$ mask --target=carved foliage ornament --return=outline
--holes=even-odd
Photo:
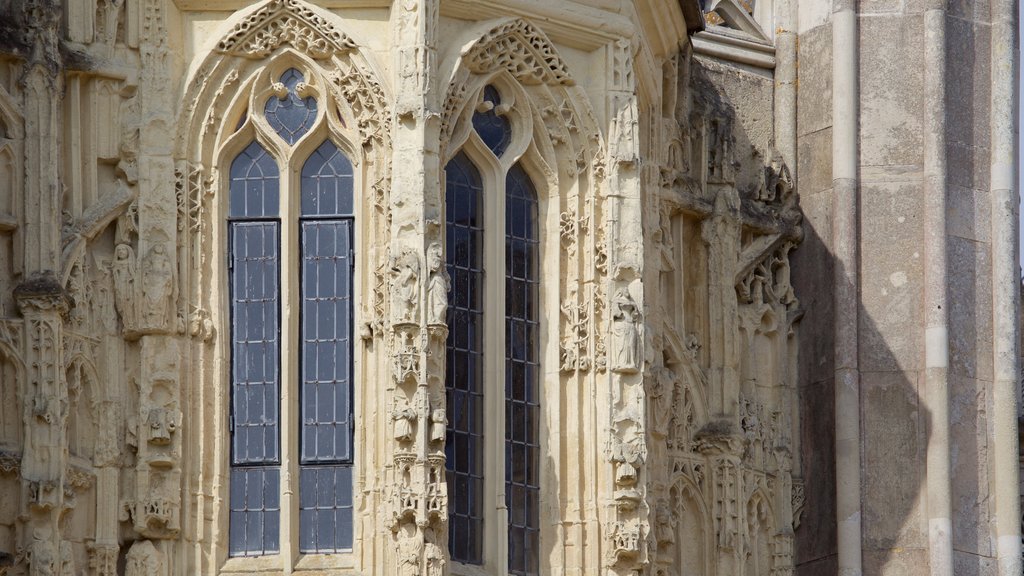
[[[296,50],[318,59],[326,58],[336,53],[345,53],[356,49],[356,44],[347,36],[333,27],[310,7],[299,0],[273,0],[241,21],[217,46],[218,51],[255,59],[264,58],[283,45],[292,45]]]
[[[495,27],[476,42],[464,55],[464,59],[470,71],[480,74],[502,69],[507,70],[519,81],[525,84],[553,84],[569,86],[574,84],[566,65],[558,55],[550,41],[540,30],[525,20],[515,19]]]

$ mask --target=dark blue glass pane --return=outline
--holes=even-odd
[[[351,425],[352,279],[351,220],[302,220],[302,301],[301,320],[302,342],[302,410],[301,458],[303,463],[318,462],[346,462],[351,460]]]
[[[257,464],[277,462],[279,457],[278,417],[279,413],[278,365],[280,353],[279,345],[278,222],[234,222],[230,224],[231,246],[231,266],[230,273],[232,308],[232,348],[231,361],[232,383],[232,463],[237,464]]]
[[[483,102],[487,110],[483,112],[475,112],[472,119],[475,130],[483,141],[497,157],[501,157],[511,141],[512,132],[510,123],[507,118],[497,113],[497,109],[501,102],[499,91],[491,85],[484,88]]]
[[[470,506],[483,492],[483,339],[482,293],[484,280],[483,263],[479,256],[483,250],[483,188],[480,173],[465,154],[460,153],[446,165],[446,207],[447,269],[452,279],[447,320],[449,331],[446,348],[447,359],[446,388],[448,419],[446,450],[447,483],[449,492],[449,549],[453,560],[471,564],[483,564],[483,506]]]
[[[353,214],[353,172],[351,163],[332,141],[327,140],[305,162],[301,175],[301,207],[303,216],[349,216]]]
[[[538,347],[539,317],[532,303],[538,300],[540,276],[537,267],[539,259],[538,204],[536,192],[526,172],[517,163],[509,172],[506,179],[506,240],[505,301],[506,315],[505,394],[506,425],[505,436],[505,481],[506,505],[509,512],[508,545],[509,574],[529,576],[539,574],[539,474],[540,448],[538,439],[540,358]]]
[[[317,116],[317,104],[314,98],[310,97],[302,98],[297,94],[297,87],[304,82],[304,78],[298,70],[293,68],[286,71],[280,79],[287,92],[283,98],[272,96],[267,102],[264,109],[265,118],[272,128],[289,144],[293,144],[312,128]]]
[[[333,466],[304,466],[300,468],[299,488],[300,500],[299,504],[300,514],[300,553],[335,553],[352,550],[352,540],[353,508],[351,495],[352,489],[352,468],[346,464]]]
[[[259,143],[253,142],[233,160],[230,172],[230,180],[229,215],[234,218],[255,217],[277,217],[279,207],[279,170],[276,162]]]
[[[233,467],[230,471],[229,552],[230,556],[255,556],[275,553],[279,552],[280,498],[279,468],[275,467]]]

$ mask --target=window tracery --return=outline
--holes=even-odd
[[[229,271],[231,296],[232,450],[230,484],[229,553],[240,556],[279,553],[282,528],[291,513],[281,502],[282,491],[298,494],[298,550],[302,553],[335,553],[352,548],[352,421],[354,221],[353,165],[332,140],[329,129],[318,146],[305,156],[295,147],[325,122],[326,110],[303,73],[292,66],[282,73],[262,107],[262,118],[243,116],[243,135],[252,141],[232,160],[229,184]],[[298,458],[298,478],[280,471]],[[298,421],[282,418],[291,409],[288,403],[298,404]],[[298,284],[286,279],[298,267]],[[297,361],[285,359],[297,349]],[[289,341],[297,331],[298,342]]]
[[[486,181],[469,153],[460,150],[446,166],[448,269],[454,284],[448,315],[449,325],[447,391],[450,418],[446,448],[450,502],[449,550],[454,561],[472,564],[485,564],[484,507],[487,493],[503,492],[507,511],[507,565],[510,574],[536,574],[539,568],[540,363],[539,352],[539,201],[532,181],[518,161]],[[475,136],[482,144],[473,153],[492,154],[494,160],[504,159],[513,139],[513,123],[506,116],[509,110],[496,86],[486,85],[471,120]],[[484,451],[494,437],[503,437],[504,454],[500,464],[486,469],[505,481],[499,490],[498,478],[488,477],[484,464]],[[502,389],[504,433],[484,415]],[[504,289],[495,290],[494,281],[484,276],[486,268],[503,270]],[[484,351],[501,345],[503,341],[504,355],[488,362]],[[503,374],[504,386],[486,378],[484,374]],[[494,249],[494,244],[504,242],[504,251]]]

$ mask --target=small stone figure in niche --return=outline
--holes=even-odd
[[[448,293],[451,288],[451,281],[444,262],[441,244],[435,242],[428,247],[427,258],[429,274],[428,281],[428,325],[440,325],[445,324],[448,305]]]
[[[142,291],[146,325],[152,328],[165,328],[169,326],[173,315],[174,272],[164,244],[160,243],[152,247],[148,253],[143,265],[144,282]]]
[[[431,414],[430,442],[435,443],[443,441],[445,439],[447,423],[445,409],[434,409]]]
[[[391,287],[391,308],[392,320],[394,324],[416,323],[418,315],[419,279],[420,265],[416,254],[411,251],[405,251],[396,257],[393,257],[390,268],[392,280]]]
[[[413,423],[417,420],[417,415],[413,409],[403,402],[401,406],[396,408],[393,416],[394,422],[394,439],[401,441],[410,441],[413,437]]]
[[[635,373],[639,371],[641,356],[639,328],[640,315],[636,303],[625,288],[617,290],[612,302],[613,312],[611,369],[618,373]]]
[[[136,325],[136,280],[137,272],[134,252],[130,245],[122,243],[117,245],[115,249],[113,263],[111,264],[113,279],[115,302],[115,306],[120,315],[126,329],[134,329]]]
[[[421,553],[423,549],[423,542],[419,536],[415,523],[411,522],[407,522],[402,525],[399,532],[397,545],[398,551],[399,576],[418,576],[420,573],[420,563]]]

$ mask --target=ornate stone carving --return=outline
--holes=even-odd
[[[612,371],[625,374],[637,373],[640,369],[642,361],[642,343],[640,333],[641,315],[637,305],[627,289],[622,288],[617,291],[612,302],[612,346],[610,360],[610,367]]]
[[[427,294],[428,298],[427,313],[427,325],[442,325],[446,323],[446,316],[448,304],[448,293],[451,289],[451,280],[444,262],[441,244],[436,242],[429,245],[427,253],[428,275]]]
[[[396,545],[397,575],[402,576],[419,576],[421,557],[424,547],[424,542],[414,522],[405,522],[399,528]]]
[[[391,284],[391,319],[393,325],[406,324],[417,324],[419,320],[419,289],[420,263],[414,251],[406,250],[392,257],[390,266]]]
[[[28,548],[29,576],[60,576],[58,562],[59,562],[57,549],[48,533],[37,531],[33,536],[32,541]]]
[[[103,44],[109,48],[113,48],[116,38],[121,11],[124,4],[124,0],[99,0],[95,32],[95,41],[99,43]]]
[[[140,540],[133,543],[126,556],[125,576],[166,576],[166,567],[164,555],[148,540]]]
[[[250,58],[265,58],[281,46],[290,45],[300,52],[318,59],[326,58],[338,53],[344,53],[356,49],[356,44],[347,36],[335,28],[311,6],[300,0],[273,0],[251,14],[235,26],[231,33],[217,44],[217,50]]]
[[[172,263],[167,244],[163,243],[157,243],[151,247],[142,263],[142,275],[143,279],[141,293],[143,306],[141,315],[143,324],[147,330],[168,330],[172,328],[176,319],[175,303],[177,288],[175,269]]]
[[[525,84],[550,84],[573,85],[573,81],[566,66],[545,34],[524,19],[514,19],[498,25],[480,38],[469,50],[464,53],[463,60],[472,72],[481,74],[503,69],[509,72],[519,81]]]
[[[403,401],[397,401],[392,416],[394,423],[394,439],[405,443],[414,439],[414,427],[417,417],[415,410]]]
[[[113,281],[115,304],[126,332],[134,332],[138,327],[138,319],[137,306],[139,302],[139,293],[137,267],[134,251],[128,243],[120,243],[115,248],[113,261],[111,265],[111,270]]]
[[[119,551],[119,547],[115,544],[102,545],[93,543],[88,547],[90,576],[117,576],[117,563]]]

